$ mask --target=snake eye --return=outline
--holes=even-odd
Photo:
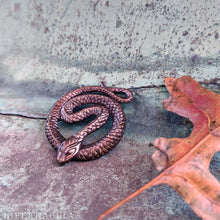
[[[69,155],[71,154],[75,154],[76,150],[76,147],[69,147],[71,148],[67,150],[69,151],[65,152],[65,153]]]
[[[73,146],[70,145],[67,149],[66,147],[65,154],[67,155],[74,154],[76,152],[76,148],[77,147]]]

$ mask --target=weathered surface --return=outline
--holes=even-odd
[[[213,79],[219,77],[219,63],[220,28],[219,17],[220,5],[213,1],[200,0],[192,1],[135,1],[130,0],[125,2],[117,1],[84,1],[80,0],[74,1],[69,0],[61,1],[20,1],[6,1],[1,4],[0,24],[1,28],[0,37],[1,46],[0,53],[1,73],[8,76],[3,79],[10,84],[23,82],[23,87],[27,89],[32,88],[50,94],[56,91],[63,89],[63,85],[96,85],[102,80],[106,81],[109,85],[127,87],[137,87],[162,84],[164,75],[175,77],[187,74],[200,81]]]
[[[144,89],[135,92],[136,99],[131,103],[124,106],[125,113],[127,117],[127,128],[124,137],[115,149],[106,156],[94,161],[86,162],[73,162],[69,163],[64,166],[58,166],[56,159],[56,152],[49,144],[44,134],[45,120],[41,120],[25,119],[20,117],[8,116],[1,116],[1,124],[0,129],[1,139],[1,191],[0,189],[1,197],[0,201],[2,218],[6,215],[23,215],[34,214],[51,216],[56,215],[67,215],[64,219],[68,219],[69,216],[74,216],[74,219],[96,219],[98,215],[109,207],[153,178],[158,175],[151,159],[154,148],[148,145],[158,134],[164,136],[186,136],[190,133],[191,127],[184,126],[184,120],[176,115],[176,120],[170,121],[171,117],[169,112],[164,112],[159,104],[160,102],[167,94],[164,89],[156,89],[153,93],[151,89]],[[158,186],[144,193],[137,199],[126,205],[121,209],[113,214],[119,218],[134,219],[156,219],[170,216],[181,219],[196,218],[195,214],[189,208],[174,191],[165,186]],[[68,126],[62,123],[61,125],[61,132],[66,135],[71,135],[74,131],[75,125]],[[106,125],[98,134],[94,134],[88,141],[106,132],[110,125]],[[139,109],[139,114],[136,114],[136,109]],[[153,105],[157,106],[152,112]],[[160,129],[165,125],[167,129]],[[166,126],[172,124],[172,128]],[[180,132],[184,128],[185,133]],[[158,92],[159,96],[155,96]],[[84,126],[83,122],[80,126]]]
[[[158,136],[169,137],[186,137],[190,132],[193,125],[186,120],[163,110],[161,101],[169,96],[163,85],[163,79],[168,76],[177,77],[188,74],[215,92],[220,93],[220,52],[220,28],[219,17],[220,5],[213,1],[200,0],[192,1],[113,1],[74,1],[70,0],[54,1],[34,1],[19,0],[15,1],[2,1],[0,7],[0,114],[8,114],[0,117],[0,195],[0,219],[37,219],[60,219],[70,219],[73,215],[75,219],[94,219],[107,209],[158,175],[151,159],[154,148],[148,145]],[[88,162],[73,162],[61,167],[56,163],[56,153],[47,140],[44,133],[45,119],[55,101],[71,90],[84,85],[99,85],[102,80],[107,86],[131,88],[134,93],[134,101],[127,105],[123,105],[127,119],[127,127],[124,138],[112,152],[99,160]],[[191,210],[174,191],[166,186],[159,186],[151,189],[113,213],[114,218],[123,219],[198,219]],[[61,130],[67,137],[87,124],[83,122],[79,126],[60,124]],[[215,156],[210,166],[213,173],[219,180],[219,157]],[[88,142],[108,131],[110,123],[95,134],[88,138]],[[12,114],[27,116],[27,119],[16,116],[8,116]]]

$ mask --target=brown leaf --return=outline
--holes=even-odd
[[[190,136],[186,138],[171,138],[173,139],[158,138],[154,141],[154,145],[158,150],[155,151],[152,157],[158,170],[164,170],[162,173],[150,182],[114,206],[98,218],[102,219],[111,212],[126,202],[150,187],[160,184],[167,184],[174,188],[191,207],[197,215],[205,219],[220,219],[220,185],[214,176],[210,173],[209,168],[210,161],[215,153],[220,151],[220,95],[219,95],[204,88],[189,76],[184,76],[178,79],[170,78],[165,78],[165,84],[170,94],[169,98],[163,102],[164,108],[169,111],[171,111],[189,119],[194,125],[193,130]]]

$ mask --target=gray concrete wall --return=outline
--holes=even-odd
[[[169,96],[164,86],[163,79],[168,76],[177,77],[184,75],[190,75],[211,90],[220,93],[220,5],[218,0],[197,0],[137,1],[71,0],[53,1],[1,0],[0,5],[0,145],[0,219],[14,219],[17,212],[20,219],[35,219],[36,213],[41,214],[41,218],[56,219],[53,215],[61,213],[63,219],[95,219],[104,211],[158,175],[151,158],[154,148],[149,144],[157,137],[185,137],[191,133],[192,125],[188,120],[167,112],[162,108],[161,101]],[[86,163],[73,162],[61,167],[56,163],[56,152],[49,144],[44,134],[45,120],[49,110],[59,97],[75,88],[92,85],[99,85],[102,80],[108,86],[130,88],[134,94],[134,102],[123,105],[127,118],[127,128],[124,138],[114,150],[103,158]],[[147,191],[115,212],[109,219],[198,219],[186,203],[169,186],[157,186]],[[219,180],[219,157],[214,157],[211,166],[214,174]],[[61,125],[63,133],[72,133],[75,128]],[[100,133],[108,131],[106,126]]]
[[[67,1],[2,1],[1,6],[0,23],[1,29],[0,36],[2,73],[10,76],[10,80],[27,81],[38,80],[55,81],[61,83],[69,83],[73,85],[84,85],[99,84],[100,80],[105,80],[107,84],[128,87],[139,87],[153,85],[162,85],[164,76],[173,76],[177,77],[187,74],[200,81],[209,80],[219,77],[220,25],[219,17],[220,7],[217,0],[213,1],[200,0],[190,1],[96,1]]]

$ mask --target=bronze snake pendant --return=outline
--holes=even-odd
[[[96,159],[106,154],[118,144],[124,134],[126,121],[124,112],[121,106],[118,102],[128,103],[133,99],[133,95],[129,90],[121,88],[113,88],[105,87],[102,83],[101,86],[94,86],[79,88],[68,93],[59,99],[55,104],[48,115],[46,127],[46,135],[49,141],[54,148],[57,149],[57,161],[62,164],[72,159],[85,160],[91,160]],[[95,119],[87,125],[79,132],[68,138],[64,138],[62,134],[59,132],[58,125],[58,119],[68,123],[78,122],[92,115],[96,115]],[[113,121],[110,131],[101,139],[89,145],[85,145],[82,143],[84,138],[91,133],[98,129],[107,122],[110,114],[112,114]],[[77,112],[73,111],[80,105],[94,104],[93,106],[89,106]],[[126,93],[126,98],[122,98],[116,95],[116,93]]]

